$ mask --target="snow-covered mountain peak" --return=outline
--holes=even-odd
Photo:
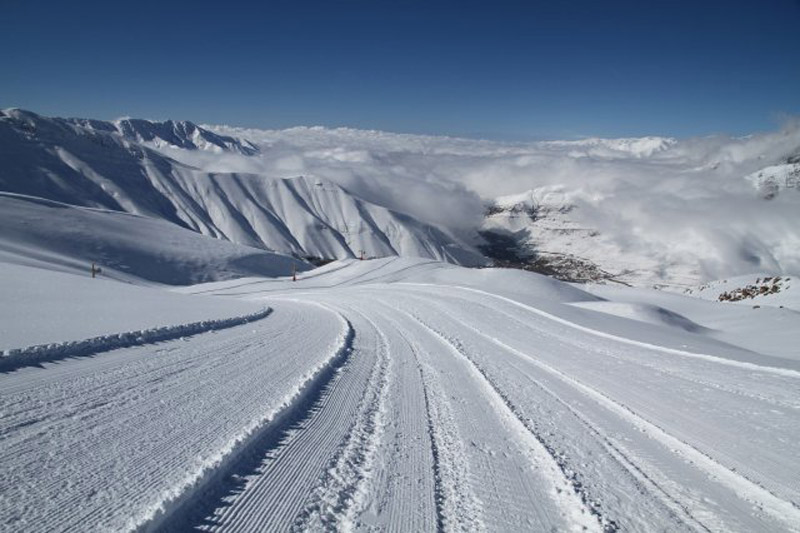
[[[550,148],[573,150],[572,154],[576,156],[582,155],[605,158],[624,157],[634,157],[638,158],[649,157],[655,154],[669,149],[676,145],[678,140],[670,137],[646,136],[645,137],[609,139],[605,138],[591,138],[572,141],[547,141],[540,144]]]
[[[452,237],[447,231],[355,196],[337,184],[318,176],[307,176],[285,179],[259,174],[232,172],[208,172],[188,166],[168,157],[175,150],[153,151],[153,141],[141,140],[153,123],[135,120],[114,123],[41,117],[32,113],[12,110],[4,113],[0,122],[0,157],[8,163],[0,175],[0,191],[32,196],[78,206],[97,207],[163,219],[201,234],[256,248],[287,253],[300,257],[328,260],[357,257],[414,256],[473,265],[487,262],[476,250]],[[182,123],[167,122],[152,130],[168,139],[167,132],[202,135],[202,131]],[[117,128],[123,129],[137,127],[122,136]]]
[[[0,111],[0,120],[5,121],[14,121],[21,124],[24,123],[31,125],[35,124],[37,116],[35,113],[18,108],[7,108]]]
[[[140,119],[123,118],[112,122],[118,132],[126,138],[140,142],[151,143],[155,146],[160,148],[165,146],[192,150],[205,150],[215,152],[235,152],[244,155],[254,155],[259,151],[258,147],[246,140],[217,134],[188,121],[176,121],[170,120],[159,122]]]
[[[764,199],[771,200],[784,191],[791,191],[800,192],[800,158],[788,158],[786,163],[769,166],[745,176],[745,179],[750,182],[753,186]]]
[[[114,138],[135,143],[154,148],[178,148],[188,150],[203,150],[217,153],[232,152],[248,156],[258,153],[260,148],[246,140],[217,134],[188,121],[177,121],[169,120],[162,122],[127,118],[110,121],[76,118],[54,118],[42,116],[30,111],[15,108],[0,111],[0,120],[8,122],[14,127],[31,133],[36,132],[37,138],[59,136],[70,138],[77,136],[96,136],[106,142],[114,142]]]
[[[95,124],[90,128],[85,128],[75,120],[46,117],[27,110],[16,108],[8,108],[0,112],[0,123],[13,130],[24,135],[28,138],[36,137],[37,139],[74,138],[78,136],[87,137],[96,131],[99,132],[108,131],[109,127],[100,125],[107,124],[100,121],[86,120],[85,122]]]
[[[569,199],[563,186],[545,186],[533,189],[517,194],[501,196],[494,199],[491,203],[497,210],[516,211],[527,209],[533,210],[540,209],[552,209],[569,208],[573,206]]]

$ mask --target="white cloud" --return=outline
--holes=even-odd
[[[611,140],[593,139],[566,142],[506,143],[345,129],[299,128],[277,131],[252,130],[220,126],[212,128],[221,133],[247,138],[261,146],[263,152],[255,157],[179,152],[172,154],[190,164],[212,171],[252,172],[280,178],[302,174],[325,176],[364,198],[429,222],[459,231],[475,227],[480,222],[485,200],[545,186],[562,186],[565,196],[582,207],[574,212],[584,224],[597,228],[621,248],[664,263],[694,261],[708,278],[762,270],[800,272],[800,190],[788,190],[770,202],[761,198],[747,175],[776,162],[800,149],[800,122],[794,120],[778,131],[737,138],[718,136],[684,140],[657,138]]]

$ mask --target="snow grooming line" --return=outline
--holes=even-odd
[[[231,442],[226,449],[220,450],[214,462],[207,463],[194,479],[188,479],[185,485],[173,489],[164,499],[158,508],[152,509],[150,517],[132,528],[138,532],[177,531],[192,529],[210,513],[236,486],[236,478],[243,478],[242,472],[250,473],[257,468],[262,458],[281,443],[287,431],[308,417],[314,410],[319,399],[347,362],[354,348],[355,330],[350,322],[342,315],[336,312],[345,327],[338,341],[338,347],[332,356],[309,372],[296,390],[285,398],[279,407],[264,416],[263,420],[246,429]],[[318,303],[320,307],[329,308]]]
[[[369,381],[372,385],[360,400],[358,412],[345,442],[331,461],[325,476],[314,492],[313,499],[295,522],[292,530],[324,530],[333,528],[344,531],[353,531],[358,529],[357,515],[363,513],[372,480],[371,473],[386,427],[387,391],[389,386],[392,362],[387,338],[374,322],[365,314],[355,311],[374,328],[380,340],[379,358],[372,370]]]
[[[436,528],[437,532],[464,531],[487,531],[482,518],[482,505],[468,485],[469,469],[464,459],[465,453],[458,431],[453,422],[453,417],[446,399],[442,395],[442,387],[434,370],[428,365],[422,362],[420,356],[420,348],[404,337],[413,357],[415,365],[423,385],[422,390],[427,422],[427,430],[430,441],[435,486]],[[400,332],[402,326],[385,314],[383,317]]]
[[[481,336],[509,352],[523,359],[528,360],[538,367],[585,394],[597,403],[626,420],[647,436],[659,442],[674,453],[685,458],[687,462],[694,465],[708,475],[709,479],[715,479],[738,496],[772,517],[792,531],[800,531],[795,525],[800,522],[800,508],[793,501],[785,500],[777,496],[764,487],[732,469],[730,469],[702,451],[672,435],[656,424],[637,414],[633,410],[596,389],[533,357],[487,334],[476,332]]]
[[[485,373],[483,369],[462,349],[459,342],[453,340],[412,313],[400,311],[414,320],[433,335],[454,354],[464,361],[479,385],[483,388],[487,398],[496,408],[515,428],[515,433],[530,445],[531,453],[541,460],[547,471],[548,480],[552,485],[553,492],[557,497],[557,502],[565,513],[564,517],[572,521],[574,530],[614,532],[618,530],[618,524],[604,516],[596,506],[592,505],[576,479],[570,476],[554,452],[532,428],[527,425],[515,406],[500,391]],[[559,480],[572,490],[559,490]]]
[[[647,486],[652,488],[666,499],[661,503],[675,516],[685,515],[697,529],[711,533],[709,528],[697,520],[686,505],[672,496],[658,483],[638,466],[615,444],[606,436],[585,416],[568,401],[564,400],[550,388],[531,376],[527,376],[531,383],[564,407],[599,440],[601,444],[616,461],[633,479],[638,488],[645,491]],[[554,458],[562,471],[574,487],[575,491],[597,517],[606,533],[629,529],[629,527],[610,518],[604,513],[602,505],[586,484],[575,465],[570,465],[567,455],[554,448],[541,433],[536,430],[536,422],[517,408],[495,383],[484,368],[475,361],[476,367],[495,388],[518,417]],[[489,340],[489,336],[477,328],[470,326],[471,330],[480,337]],[[522,325],[525,324],[512,315],[500,310],[487,307],[503,314]],[[442,333],[453,343],[462,348],[460,341]],[[509,352],[519,359],[519,353]],[[688,522],[682,525],[688,528]]]
[[[705,360],[720,364],[742,368],[748,370],[768,373],[793,378],[800,378],[800,371],[787,368],[778,367],[725,358],[709,354],[693,352],[658,345],[636,340],[605,332],[578,324],[531,306],[503,296],[465,286],[449,285],[448,287],[478,294],[507,302],[532,313],[566,326],[593,335],[630,345],[677,355]],[[425,287],[431,287],[436,285],[425,283],[409,283],[403,282],[396,285],[415,285]]]
[[[10,372],[26,366],[35,366],[45,362],[50,362],[72,357],[83,357],[122,348],[150,344],[237,326],[265,318],[272,313],[272,309],[268,307],[254,313],[235,317],[200,321],[181,325],[164,326],[128,332],[104,335],[82,340],[36,345],[24,348],[6,350],[0,354],[0,372]]]

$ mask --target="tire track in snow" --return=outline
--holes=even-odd
[[[209,506],[209,502],[217,502],[229,494],[242,474],[253,469],[255,460],[266,455],[279,445],[281,439],[290,428],[309,415],[325,389],[337,376],[340,370],[348,361],[355,337],[355,330],[347,319],[339,315],[344,327],[338,348],[327,361],[307,374],[305,379],[292,395],[284,400],[282,407],[264,416],[260,423],[243,431],[243,436],[236,439],[228,449],[221,451],[215,465],[204,470],[200,476],[185,486],[172,491],[172,496],[162,502],[149,518],[136,525],[135,529],[139,531],[175,531],[187,529],[194,525],[200,513]]]
[[[454,421],[450,406],[442,393],[443,389],[433,369],[426,366],[421,360],[419,347],[403,335],[403,340],[413,356],[419,375],[423,385],[422,389],[427,421],[427,430],[430,441],[433,460],[433,468],[437,531],[485,531],[486,527],[481,519],[481,504],[472,491],[469,482],[470,476],[469,467],[465,459],[464,442]],[[401,324],[383,314],[384,319],[393,325],[398,332],[403,330]]]
[[[30,368],[0,376],[0,462],[8,467],[0,470],[0,532],[4,522],[9,530],[103,530],[128,531],[151,519],[165,502],[173,501],[208,470],[213,470],[234,444],[286,406],[304,380],[317,369],[322,368],[339,348],[345,328],[337,316],[320,306],[287,304],[278,306],[270,319],[193,338],[113,351],[98,357],[72,359],[40,369]]]
[[[387,392],[391,376],[391,360],[388,340],[375,323],[362,313],[358,313],[371,326],[378,336],[378,357],[368,381],[369,385],[357,408],[357,417],[345,443],[332,461],[323,480],[313,495],[313,503],[307,506],[299,521],[295,522],[293,529],[302,531],[330,528],[334,525],[337,529],[350,530],[355,528],[358,515],[364,510],[370,487],[370,475],[384,431],[386,412]]]
[[[633,485],[642,494],[650,493],[646,487],[657,492],[660,501],[682,527],[690,527],[705,531],[710,530],[694,516],[688,506],[673,497],[659,484],[643,470],[618,446],[614,443],[593,423],[570,403],[561,398],[556,392],[521,368],[509,363],[514,369],[530,383],[571,414],[614,460],[622,470],[632,478]],[[603,494],[598,494],[586,481],[576,465],[561,451],[556,448],[543,433],[537,430],[537,423],[505,394],[499,386],[498,392],[531,432],[542,444],[558,464],[563,473],[569,480],[585,505],[593,509],[600,520],[605,531],[615,531],[627,528],[616,520],[609,517],[603,510],[600,500]],[[478,369],[491,383],[496,383],[487,370],[475,362]],[[459,341],[441,332],[451,343],[462,348]],[[485,338],[485,334],[476,328],[466,325],[471,331]],[[417,296],[412,296],[428,305],[434,305],[427,299]],[[489,307],[484,307],[506,315],[510,319],[516,321],[515,317]],[[459,300],[476,305],[480,304],[459,298]],[[444,307],[435,304],[444,313]]]
[[[527,446],[533,455],[532,459],[537,463],[544,466],[547,471],[545,478],[550,485],[550,492],[563,512],[566,519],[570,521],[574,529],[589,530],[603,530],[611,532],[618,530],[618,524],[613,520],[603,516],[598,508],[594,506],[579,482],[572,476],[558,456],[536,432],[526,423],[526,419],[501,391],[482,369],[464,350],[458,342],[453,340],[412,313],[400,311],[417,322],[445,345],[453,353],[466,363],[487,398],[495,408],[496,412],[512,423],[516,434]],[[572,490],[564,491],[561,486],[568,486]]]
[[[594,424],[586,416],[540,381],[531,376],[523,370],[511,365],[532,384],[559,404],[576,418],[605,450],[634,480],[643,493],[649,487],[657,492],[662,503],[674,513],[674,517],[677,518],[682,515],[692,522],[692,526],[704,531],[711,531],[693,516],[690,509],[672,496],[659,484],[632,460],[630,456],[611,440]],[[593,508],[598,505],[591,487],[586,486],[580,474],[561,453],[551,446],[548,446],[559,459],[564,461],[564,466],[569,472],[569,476],[574,476],[580,484],[580,488],[585,491],[586,497],[591,499]],[[682,522],[681,526],[689,527],[690,525]],[[533,420],[528,419],[530,423],[534,424]],[[602,515],[602,508],[598,508]],[[609,530],[606,525],[604,529]]]
[[[661,442],[664,447],[681,456],[703,471],[712,479],[716,479],[742,499],[751,503],[791,530],[795,530],[800,521],[800,509],[795,503],[781,499],[768,490],[740,474],[729,469],[715,460],[710,456],[668,433],[659,426],[642,417],[626,406],[614,400],[602,392],[515,348],[494,337],[473,329],[476,333],[505,350],[529,361],[536,366],[572,386],[630,423],[648,436]]]
[[[79,357],[93,355],[117,349],[156,343],[241,325],[267,317],[273,310],[268,307],[257,312],[236,317],[208,320],[179,325],[171,325],[99,336],[83,340],[44,344],[15,349],[10,349],[0,354],[0,372],[10,372],[23,367],[39,365],[44,362],[51,362],[71,357]]]
[[[364,506],[371,487],[373,462],[382,437],[385,391],[391,378],[389,348],[378,330],[372,337],[363,329],[360,313],[346,317],[339,305],[315,304],[335,311],[351,325],[353,332],[350,352],[300,418],[289,422],[276,437],[272,447],[249,454],[249,461],[231,475],[223,476],[228,490],[221,488],[210,498],[206,498],[199,512],[194,512],[176,525],[186,528],[192,527],[213,531],[263,531],[352,529],[357,526],[358,517]]]
[[[721,457],[733,462],[735,466],[726,466],[721,459],[715,458],[709,453],[689,443],[639,414],[623,403],[615,400],[598,389],[591,388],[658,430],[657,433],[665,435],[664,439],[656,439],[665,448],[681,457],[683,462],[695,465],[711,479],[728,480],[719,484],[753,506],[775,519],[780,515],[795,516],[793,520],[800,519],[800,507],[792,497],[781,496],[758,481],[759,475],[763,479],[770,479],[747,462],[747,457],[739,458],[722,455]],[[693,499],[681,501],[681,496],[671,495],[651,476],[638,469],[680,510],[702,527],[701,515],[711,516],[721,511],[710,511],[706,503],[698,502]],[[789,404],[723,386],[715,387],[713,383],[687,376],[675,375],[677,379],[715,388],[723,392],[791,409],[796,408],[793,404]],[[660,371],[656,366],[604,351],[603,354],[629,363],[638,363],[653,371]],[[481,306],[487,309],[503,315],[523,327],[531,327],[514,315],[504,310],[487,306]],[[478,335],[497,345],[508,346],[494,336],[485,334],[478,328],[467,325]],[[589,387],[584,383],[553,367],[548,365],[560,374],[561,381],[567,383],[563,376]],[[537,365],[547,365],[541,358],[525,355],[525,359]],[[641,424],[633,424],[636,429],[654,438]],[[479,306],[482,304],[456,296],[449,296],[459,301],[469,301],[472,305]],[[772,379],[782,379],[784,376],[771,376]],[[521,351],[511,352],[519,358]],[[658,372],[672,376],[670,371]],[[420,300],[430,304],[426,299],[417,296]],[[725,472],[725,475],[716,475],[717,471]],[[674,446],[674,442],[682,443],[682,446]],[[630,417],[619,417],[630,422]],[[662,483],[670,484],[668,477]],[[604,403],[600,403],[605,409],[609,406]],[[697,460],[699,456],[705,457],[705,460]],[[694,506],[698,511],[690,510]],[[610,411],[619,414],[617,410]]]
[[[606,355],[629,364],[634,364],[673,378],[703,386],[713,388],[734,395],[761,402],[768,403],[772,406],[791,409],[800,409],[800,399],[777,399],[753,392],[744,385],[735,387],[701,378],[702,374],[695,373],[691,374],[657,365],[649,361],[624,355],[610,350],[602,352]],[[522,321],[518,317],[499,307],[490,306],[459,295],[447,294],[447,298],[497,313],[505,316],[524,327],[530,327],[530,325]],[[578,347],[585,348],[585,344],[573,343]]]
[[[358,517],[358,529],[391,533],[404,533],[408,531],[435,531],[437,527],[437,500],[435,468],[432,451],[433,443],[429,429],[431,423],[427,415],[424,384],[417,363],[404,337],[400,335],[397,329],[387,325],[383,317],[370,309],[369,313],[390,348],[391,362],[391,377],[384,398],[386,406],[385,425],[373,469],[365,487],[367,500]],[[348,304],[351,309],[357,306]]]

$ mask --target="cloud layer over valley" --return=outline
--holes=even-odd
[[[260,146],[261,152],[255,156],[166,149],[170,156],[212,172],[251,172],[276,177],[307,175],[329,178],[363,198],[466,235],[480,225],[487,204],[497,197],[533,190],[547,202],[576,205],[570,216],[578,223],[598,231],[623,252],[652,260],[668,271],[675,264],[688,268],[700,280],[759,271],[777,272],[800,272],[800,193],[796,178],[800,165],[790,158],[800,152],[800,121],[789,121],[779,130],[738,138],[719,136],[680,140],[658,137],[513,143],[387,133],[343,128],[300,127],[283,130],[258,130],[216,126],[208,127],[218,133],[244,138]],[[770,185],[778,194],[766,195],[757,173],[775,164],[783,169]]]

